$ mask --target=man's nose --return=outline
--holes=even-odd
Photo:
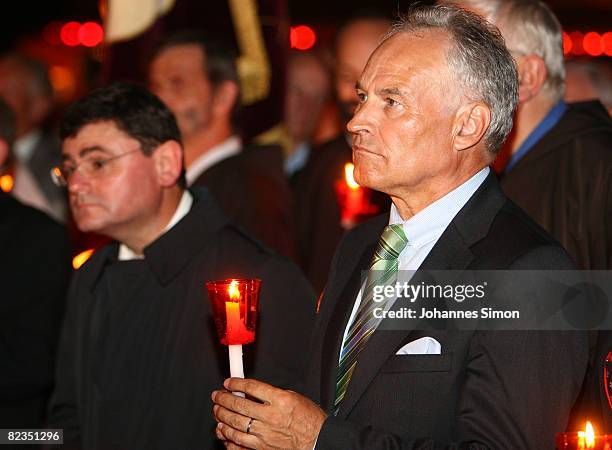
[[[67,183],[67,188],[70,193],[77,193],[82,191],[88,188],[90,181],[87,177],[83,175],[79,166],[72,174],[68,176]]]
[[[370,108],[366,102],[359,104],[355,110],[353,117],[351,119],[347,124],[347,129],[350,133],[355,134],[363,133],[365,132],[369,133],[371,130],[371,124],[372,122]]]

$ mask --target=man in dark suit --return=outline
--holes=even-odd
[[[282,153],[279,146],[254,146],[243,148],[243,143],[236,129],[238,124],[237,116],[240,104],[240,91],[234,53],[220,41],[197,32],[178,32],[160,41],[154,51],[149,66],[148,77],[151,90],[161,98],[175,115],[184,141],[187,182],[189,186],[206,186],[229,218],[246,229],[282,255],[295,257],[291,195],[284,174]]]
[[[68,309],[59,348],[57,384],[51,403],[51,425],[63,429],[66,448],[193,449],[216,448],[208,395],[228,373],[227,353],[218,341],[205,285],[206,281],[233,278],[257,278],[262,280],[256,343],[246,347],[245,372],[290,387],[306,367],[304,358],[314,317],[314,296],[296,266],[273,253],[230,222],[204,188],[184,189],[181,140],[174,117],[161,100],[142,88],[121,83],[94,92],[69,108],[62,122],[63,163],[55,172],[57,181],[68,187],[71,208],[79,230],[99,233],[114,239],[111,244],[97,251],[75,275],[68,296]]]
[[[586,334],[532,331],[472,331],[443,328],[425,333],[407,330],[391,331],[387,320],[375,320],[373,288],[381,285],[398,270],[434,269],[515,269],[572,268],[571,262],[563,249],[503,195],[489,167],[512,126],[512,116],[517,100],[518,81],[515,67],[499,33],[476,15],[455,8],[423,5],[412,8],[375,50],[357,84],[360,103],[348,127],[352,134],[356,179],[364,185],[390,194],[393,203],[389,217],[380,217],[352,230],[339,246],[320,308],[305,391],[314,402],[296,393],[284,391],[255,380],[227,379],[223,386],[229,391],[242,390],[264,404],[236,398],[225,390],[212,393],[219,438],[247,448],[344,449],[481,448],[552,448],[555,432],[564,428],[587,365]],[[367,283],[360,287],[360,271],[369,269]]]
[[[53,370],[56,347],[70,274],[70,251],[66,229],[40,211],[22,204],[11,196],[0,190],[0,287],[0,379],[0,427],[7,429],[41,428],[44,424],[46,404],[53,385]],[[5,103],[0,100],[0,170],[8,158],[15,133],[15,121],[13,113]]]

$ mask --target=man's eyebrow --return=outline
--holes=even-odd
[[[112,152],[102,146],[98,145],[93,145],[95,146],[86,147],[80,150],[79,153],[79,157],[83,158],[84,157],[89,154],[93,152],[100,152],[110,154],[112,154]],[[62,153],[61,160],[63,162],[68,160],[72,160],[72,157],[64,153]]]
[[[399,88],[395,87],[391,87],[389,88],[384,88],[379,91],[379,95],[398,95],[404,97],[405,93]]]

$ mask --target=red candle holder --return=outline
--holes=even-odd
[[[252,343],[255,338],[258,302],[261,279],[226,279],[225,280],[211,281],[206,283],[209,298],[212,304],[215,324],[221,344],[226,345],[240,345]]]
[[[348,162],[345,166],[345,173],[343,178],[336,180],[334,187],[341,214],[341,224],[343,228],[347,229],[351,228],[358,223],[359,219],[378,212],[378,208],[370,203],[370,191],[362,187],[354,180],[353,175],[354,165]]]

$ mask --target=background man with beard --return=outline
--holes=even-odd
[[[295,240],[293,226],[291,194],[284,175],[282,152],[279,146],[243,146],[238,129],[238,113],[240,105],[240,92],[234,52],[219,39],[193,30],[168,35],[158,43],[150,60],[148,74],[150,90],[161,98],[176,117],[184,141],[187,185],[207,186],[214,198],[231,220],[244,227],[255,236],[281,254],[291,257],[295,257]]]
[[[114,241],[96,252],[74,276],[68,296],[68,308],[59,351],[56,389],[51,402],[51,426],[64,429],[66,448],[99,449],[209,449],[216,448],[208,396],[229,371],[226,350],[218,342],[204,283],[210,280],[233,278],[260,278],[262,282],[256,343],[245,348],[245,372],[291,387],[303,370],[314,311],[314,299],[308,284],[293,264],[276,255],[228,221],[205,188],[186,190],[179,130],[173,116],[161,100],[145,90],[132,85],[118,84],[96,91],[70,106],[61,124],[62,162],[54,173],[57,181],[68,187],[69,201],[76,222],[81,231],[101,233]]]

